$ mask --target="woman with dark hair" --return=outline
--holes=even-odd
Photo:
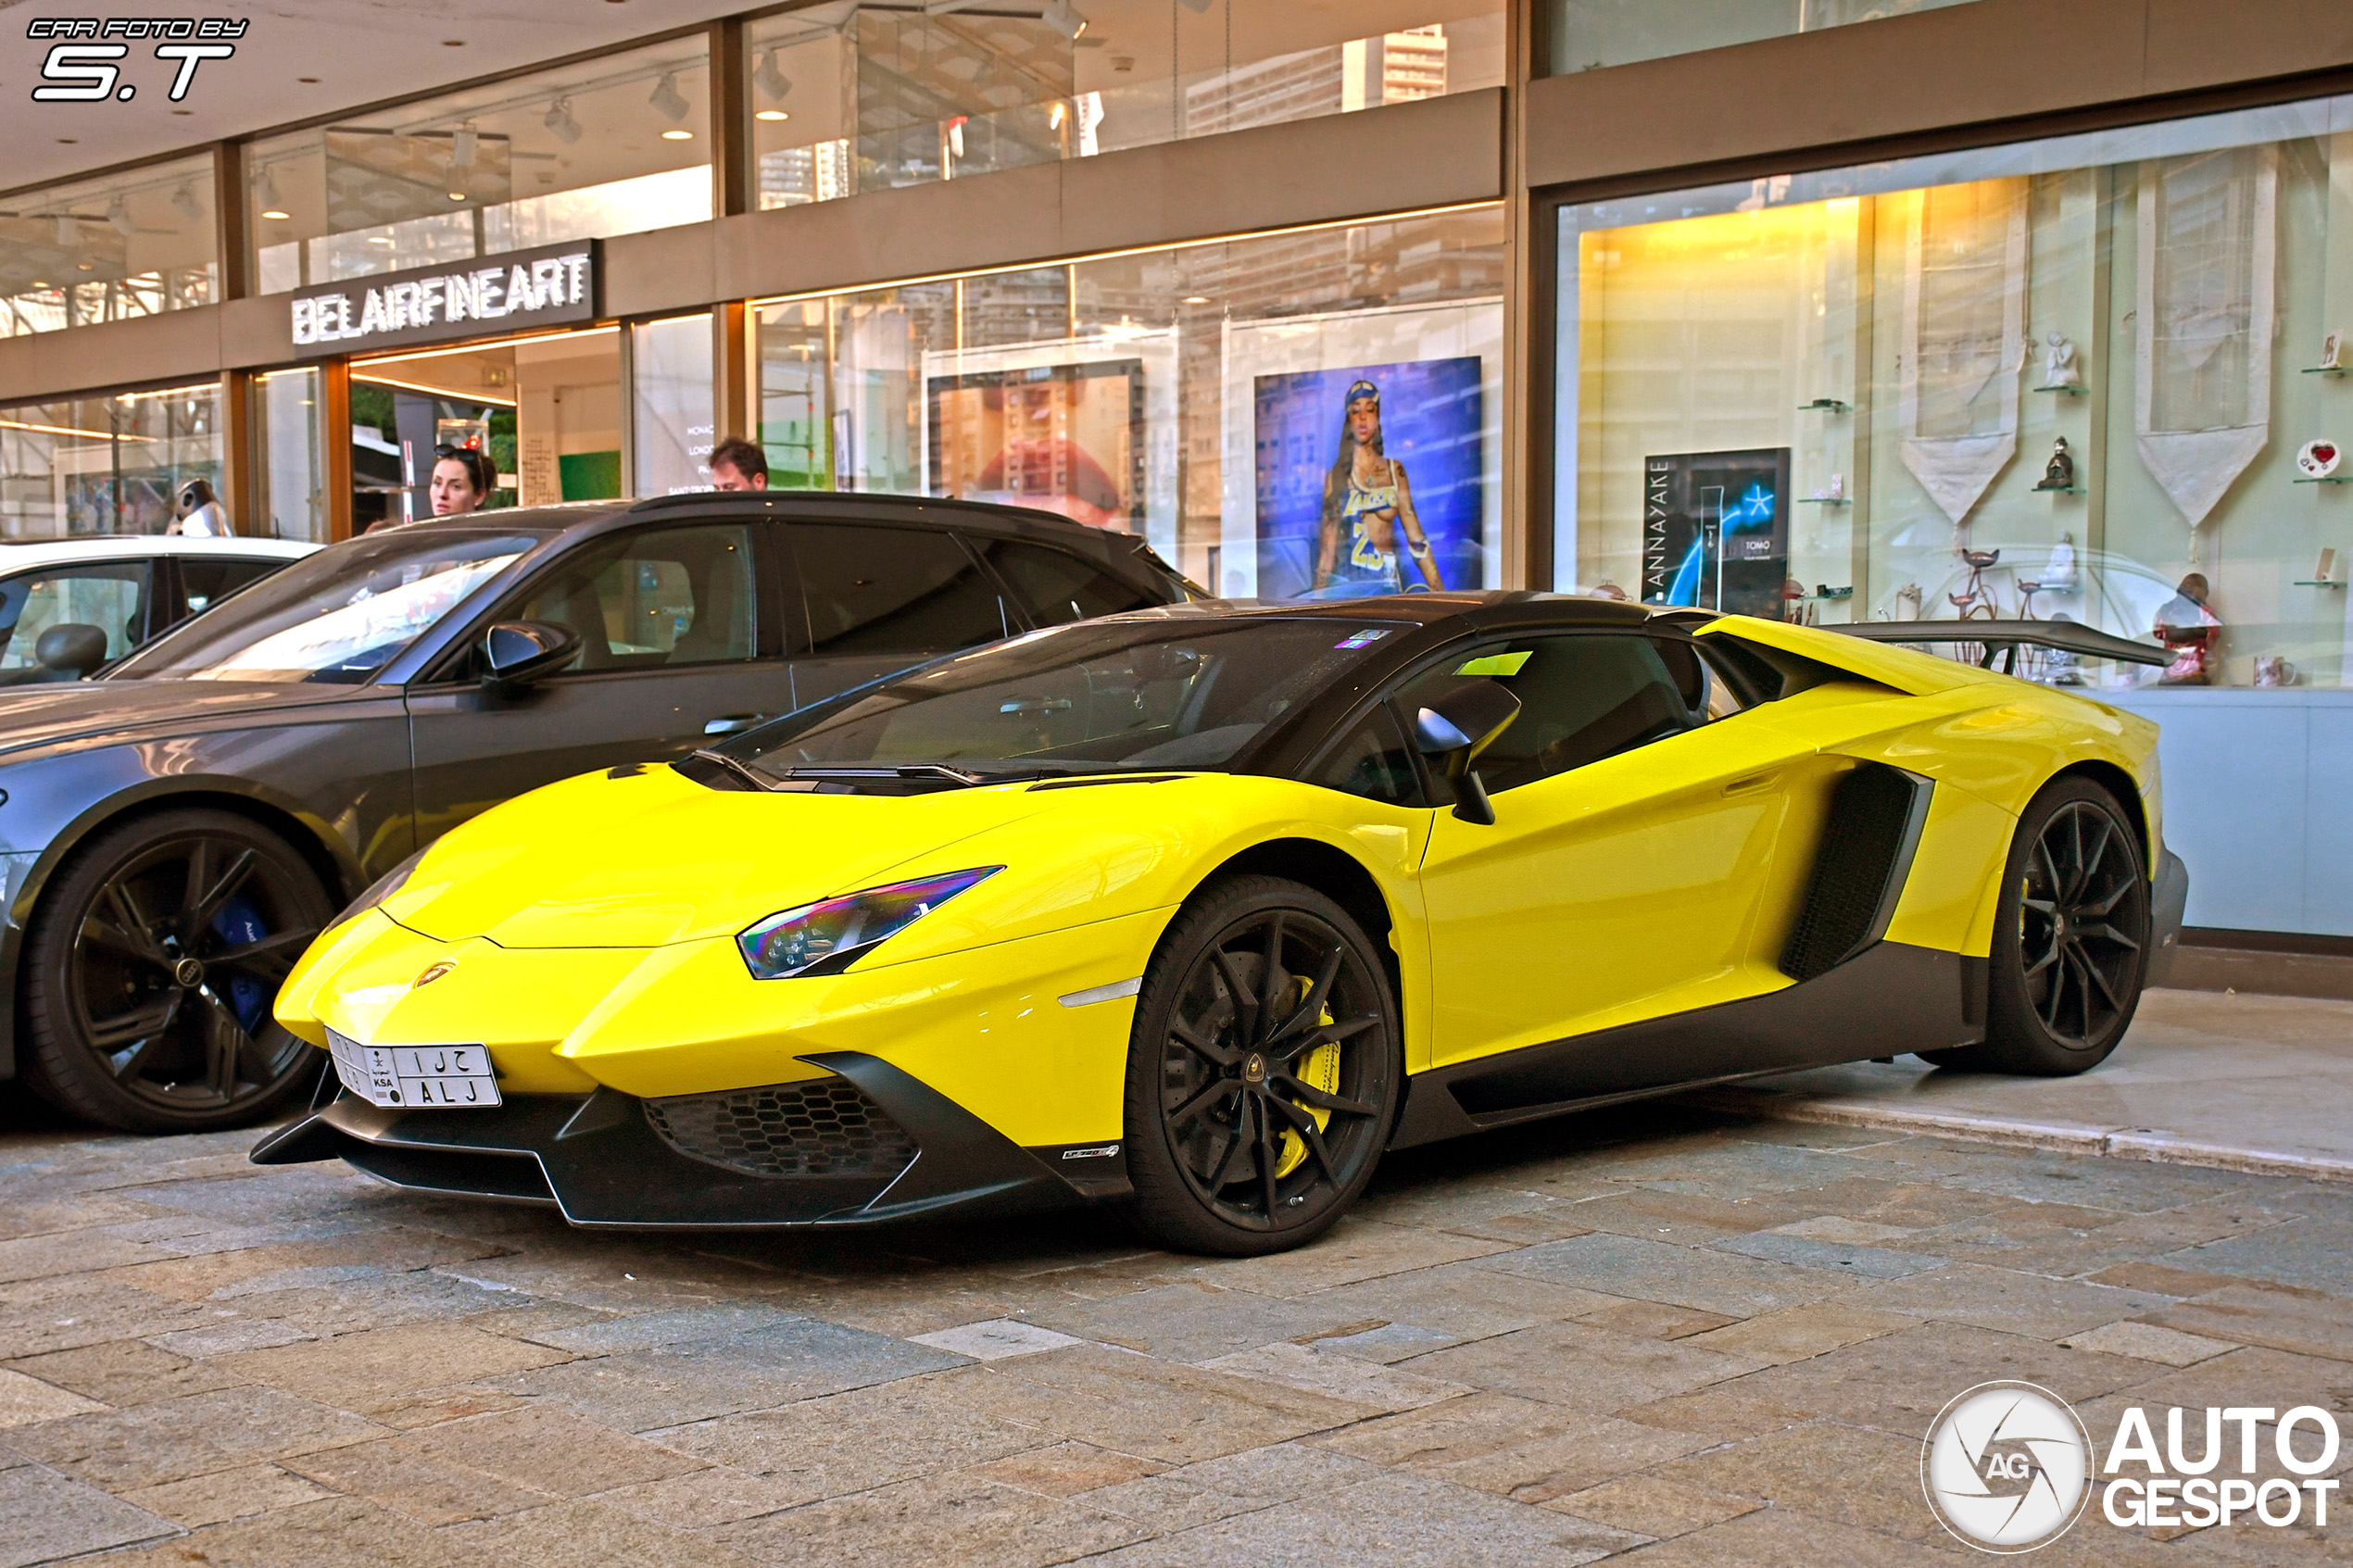
[[[1370,381],[1357,381],[1346,391],[1344,420],[1336,461],[1327,476],[1317,560],[1312,586],[1316,591],[1336,583],[1374,583],[1389,593],[1406,590],[1398,552],[1401,523],[1404,554],[1413,559],[1427,588],[1438,592],[1444,587],[1432,548],[1415,510],[1403,465],[1383,453],[1379,391]]]
[[[496,470],[487,455],[476,449],[444,445],[437,446],[429,489],[433,513],[435,517],[474,512],[485,505],[497,483]]]

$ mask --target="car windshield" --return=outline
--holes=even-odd
[[[225,681],[364,684],[478,586],[542,542],[542,534],[432,529],[375,533],[314,554],[248,589],[122,665],[110,678],[175,677]]]
[[[1270,722],[1304,702],[1402,626],[1326,620],[1172,618],[1088,622],[1050,629],[945,660],[833,699],[746,734],[720,748],[721,755],[782,780],[829,770],[937,765],[976,774],[1217,768],[1228,761]]]

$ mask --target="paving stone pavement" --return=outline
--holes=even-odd
[[[1742,1117],[1686,1100],[1592,1115],[1391,1157],[1355,1215],[1300,1254],[1226,1262],[1150,1250],[1101,1215],[815,1237],[592,1236],[532,1210],[432,1200],[374,1185],[340,1164],[257,1169],[243,1160],[253,1134],[140,1141],[24,1125],[0,1131],[0,1568],[80,1558],[125,1568],[840,1564],[1959,1564],[1979,1560],[1937,1526],[1919,1495],[1919,1439],[1936,1411],[1978,1381],[2025,1378],[2073,1401],[2102,1443],[2127,1405],[2202,1411],[2208,1404],[2353,1409],[2353,1191],[2298,1180]],[[2120,1529],[2092,1515],[2037,1563],[2353,1562],[2353,1530]]]

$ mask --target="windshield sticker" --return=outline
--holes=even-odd
[[[1357,632],[1334,646],[1337,650],[1350,650],[1363,647],[1389,634],[1389,629],[1365,629]]]
[[[1532,649],[1480,657],[1466,662],[1453,672],[1458,676],[1516,676],[1532,656]]]

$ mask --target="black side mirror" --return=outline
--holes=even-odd
[[[107,638],[99,627],[84,623],[59,622],[43,631],[35,644],[35,659],[44,668],[74,679],[84,678],[107,660]]]
[[[1482,782],[1471,764],[1517,719],[1522,706],[1509,690],[1491,679],[1473,678],[1445,692],[1430,705],[1420,708],[1415,719],[1415,742],[1425,757],[1444,758],[1448,781],[1457,799],[1453,813],[1461,820],[1490,826],[1497,820]]]
[[[582,641],[578,633],[567,626],[547,621],[524,621],[495,623],[485,633],[481,647],[484,688],[496,697],[514,697],[563,667],[577,654]]]

